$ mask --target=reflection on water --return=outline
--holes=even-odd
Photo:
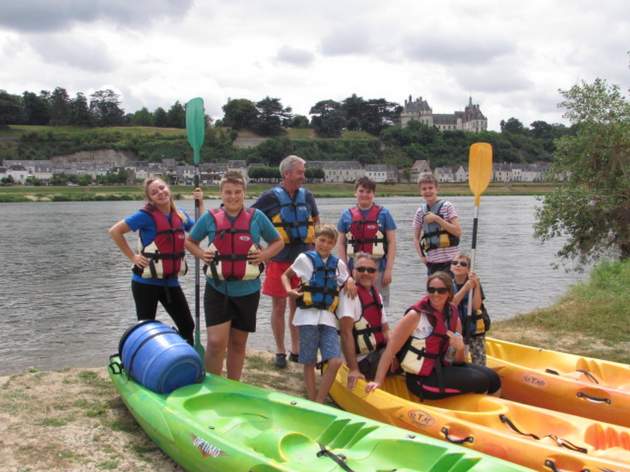
[[[103,365],[108,355],[116,350],[119,337],[127,326],[136,319],[130,288],[129,264],[106,234],[110,225],[139,208],[139,202],[72,202],[67,203],[5,204],[0,208],[1,264],[6,274],[0,292],[0,374],[18,371],[30,366],[46,369],[88,365]],[[549,304],[565,291],[566,287],[585,275],[552,269],[550,264],[560,242],[542,245],[532,238],[535,197],[487,197],[482,200],[477,253],[477,267],[487,298],[487,305],[492,318],[499,319]],[[391,197],[378,201],[390,209],[398,225],[398,256],[396,260],[389,317],[395,320],[422,295],[426,272],[412,247],[411,221],[420,199]],[[270,302],[262,296],[256,333],[250,337],[249,347],[271,350],[274,346],[269,323]],[[469,248],[472,223],[472,197],[452,197],[452,201],[458,210],[464,231],[462,247]],[[319,200],[322,221],[336,223],[341,210],[352,205],[353,198]],[[194,277],[190,274],[182,280],[193,313],[194,293]],[[157,318],[170,323],[168,315],[160,308]],[[181,202],[184,209],[192,209],[192,202]],[[207,201],[209,207],[216,202]]]

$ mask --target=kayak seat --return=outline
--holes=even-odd
[[[606,450],[623,449],[630,455],[630,434],[626,431],[619,432],[613,428],[609,427],[604,428],[604,425],[599,423],[595,423],[588,428],[585,433],[585,441],[589,444],[596,450],[603,453]]]

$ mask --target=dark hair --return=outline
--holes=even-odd
[[[451,276],[447,273],[442,271],[438,271],[428,276],[426,284],[427,290],[428,290],[431,280],[438,279],[443,282],[443,283],[448,290],[448,299],[447,303],[451,302],[453,298],[453,284]]]
[[[375,192],[376,187],[376,183],[373,180],[366,176],[363,176],[356,180],[355,185],[355,190],[356,190],[360,187],[364,187],[364,188],[373,192]]]

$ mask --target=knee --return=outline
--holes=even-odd
[[[488,369],[487,373],[488,383],[488,389],[487,393],[492,394],[498,395],[500,391],[501,387],[501,380],[498,374],[492,369]]]
[[[229,342],[229,347],[230,351],[241,352],[245,353],[247,340],[237,339],[233,338],[235,337],[230,337]]]
[[[328,363],[328,368],[333,369],[336,371],[342,366],[343,362],[343,360],[339,357],[335,357],[330,359],[326,362]]]

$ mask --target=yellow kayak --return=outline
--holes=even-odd
[[[564,412],[630,427],[630,366],[618,363],[558,352],[499,340],[486,337],[487,366],[495,369],[500,376],[502,383],[502,396],[508,399],[545,408]]]
[[[618,471],[630,472],[630,428],[623,427],[521,404],[490,396],[473,394],[461,395],[442,400],[420,402],[408,390],[403,376],[389,376],[382,388],[369,394],[365,393],[365,381],[358,381],[352,392],[346,388],[348,366],[343,366],[339,371],[333,384],[330,394],[334,401],[345,410],[380,421],[455,443],[541,471]]]

